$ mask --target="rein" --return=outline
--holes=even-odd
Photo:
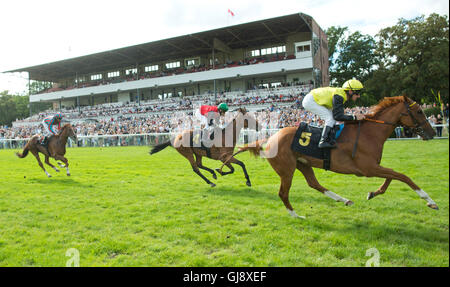
[[[415,129],[419,129],[421,126],[425,124],[425,122],[419,123],[416,118],[412,115],[411,108],[412,107],[416,104],[416,101],[409,105],[407,102],[404,103],[408,113],[401,113],[401,116],[409,116],[413,121],[415,125]],[[358,127],[357,134],[354,146],[352,153],[352,159],[354,158],[356,153],[358,141],[360,133],[361,121],[358,121]],[[365,118],[364,121],[372,122],[382,124],[388,125],[397,126],[397,123],[388,122],[386,121],[378,120],[367,118]]]
[[[367,118],[365,118],[364,121],[367,121],[376,123],[389,125],[393,125],[395,126],[396,124],[389,122],[378,120],[371,119]]]

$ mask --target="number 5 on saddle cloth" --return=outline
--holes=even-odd
[[[292,150],[318,159],[324,160],[324,164],[323,168],[326,170],[330,170],[330,153],[331,155],[330,149],[322,149],[318,147],[322,132],[322,128],[314,127],[302,122],[299,126],[294,137],[291,147]],[[337,140],[341,133],[344,127],[344,124],[341,124],[334,127],[335,140]]]

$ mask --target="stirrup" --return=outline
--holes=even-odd
[[[320,141],[318,147],[321,148],[336,148],[336,145],[334,145],[330,143],[325,141]]]

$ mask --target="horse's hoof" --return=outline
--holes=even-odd
[[[375,197],[374,193],[375,194],[374,192],[369,192],[367,198],[367,200],[369,200]]]
[[[60,172],[60,170],[59,169],[55,169],[56,172]]]
[[[48,176],[47,174],[48,178],[49,178],[53,177],[49,174]]]
[[[438,210],[439,210],[438,206],[435,204],[429,204],[428,202],[427,206],[433,209]]]
[[[247,186],[251,187],[251,183],[252,182],[248,181],[246,183]]]
[[[67,176],[71,176],[71,174],[69,173],[67,173]]]
[[[354,204],[354,202],[350,200],[346,201],[345,204],[346,206],[350,206]]]
[[[211,187],[215,187],[217,185],[211,182],[210,185]]]

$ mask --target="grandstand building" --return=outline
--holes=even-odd
[[[177,97],[197,96],[207,94],[212,95],[237,92],[244,93],[254,89],[307,84],[313,87],[325,86],[329,84],[328,65],[328,49],[327,38],[324,32],[312,17],[302,13],[289,15],[211,30],[137,45],[59,61],[40,65],[12,70],[6,72],[28,72],[30,80],[52,82],[53,87],[38,94],[30,95],[30,104],[38,102],[53,102],[53,109],[72,108],[109,103],[134,103],[139,104],[143,101],[160,100]]]

